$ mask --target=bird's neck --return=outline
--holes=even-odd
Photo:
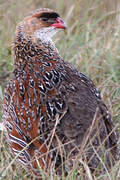
[[[34,36],[28,36],[30,37],[25,36],[24,31],[23,33],[22,29],[19,29],[19,31],[17,31],[15,35],[15,40],[14,38],[12,49],[13,49],[14,65],[17,66],[22,66],[20,65],[25,64],[38,61],[43,59],[45,55],[46,56],[50,57],[53,56],[59,56],[59,54],[57,48],[55,46],[54,42],[50,39],[47,40],[49,41],[44,41],[44,39],[42,38],[38,38]]]

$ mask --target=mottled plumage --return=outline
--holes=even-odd
[[[37,158],[42,168],[46,171],[55,167],[59,174],[61,170],[60,166],[63,158],[64,161],[69,158],[69,163],[65,163],[65,168],[68,169],[72,167],[75,158],[83,147],[83,153],[86,148],[87,149],[86,156],[89,166],[93,171],[99,164],[99,159],[92,148],[95,148],[99,156],[102,156],[102,151],[106,156],[106,164],[110,166],[111,153],[112,155],[112,159],[116,160],[118,155],[117,144],[117,136],[115,132],[113,122],[111,116],[98,91],[91,80],[83,74],[77,71],[74,67],[63,60],[51,39],[58,29],[63,29],[67,27],[56,12],[48,9],[40,9],[33,12],[20,23],[17,27],[13,44],[14,70],[11,79],[5,91],[3,103],[3,119],[6,130],[6,134],[9,146],[14,156],[20,153],[17,159],[27,169],[35,175],[39,176],[40,174],[36,160]],[[103,142],[104,150],[102,147],[98,148],[101,144]],[[82,144],[86,139],[86,145]]]

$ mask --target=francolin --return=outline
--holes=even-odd
[[[79,165],[81,158],[87,162],[92,172],[99,166],[101,157],[105,156],[105,163],[108,168],[112,162],[118,159],[117,137],[111,116],[101,97],[99,92],[91,80],[87,76],[80,72],[67,62],[61,57],[51,38],[57,32],[62,29],[66,29],[66,25],[57,12],[46,8],[42,8],[34,11],[21,22],[17,26],[13,44],[14,71],[5,91],[3,103],[3,120],[5,128],[5,132],[10,149],[14,158],[17,154],[17,160],[22,164],[24,168],[31,172],[36,176],[40,176],[39,164],[45,172],[54,171],[58,174],[61,174],[62,169],[68,173],[76,161]]]

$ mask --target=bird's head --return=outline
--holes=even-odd
[[[47,41],[48,39],[52,39],[51,38],[58,30],[62,29],[66,29],[66,26],[64,22],[60,17],[59,14],[52,10],[44,8],[40,9],[38,9],[34,11],[19,24],[17,30],[18,31],[22,29],[22,34],[23,32],[24,36],[28,38],[31,37],[35,39],[39,39]]]

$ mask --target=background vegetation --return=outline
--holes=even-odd
[[[0,123],[1,121],[1,109],[3,96],[5,87],[10,77],[10,75],[13,69],[13,64],[11,54],[11,44],[15,29],[17,23],[26,15],[32,10],[36,9],[34,8],[46,7],[54,9],[59,12],[59,13],[65,21],[67,23],[68,29],[66,33],[61,32],[55,39],[56,44],[60,52],[61,56],[63,56],[65,60],[73,64],[79,71],[83,72],[91,78],[94,82],[101,92],[101,94],[112,115],[117,128],[119,135],[120,125],[120,17],[119,13],[120,9],[120,4],[119,0],[59,0],[61,1],[53,0],[5,0],[0,0],[0,103]],[[14,163],[11,165],[10,163],[12,159],[4,136],[3,132],[0,132],[0,171],[1,173],[7,168],[6,172],[3,177],[0,177],[0,179],[13,180],[19,180],[32,179],[32,177],[27,177],[27,175],[22,168]],[[120,171],[119,167],[120,165],[119,160],[109,174],[93,177],[88,173],[87,179],[120,180]],[[69,180],[75,179],[73,175]],[[84,179],[82,176],[78,179]]]

